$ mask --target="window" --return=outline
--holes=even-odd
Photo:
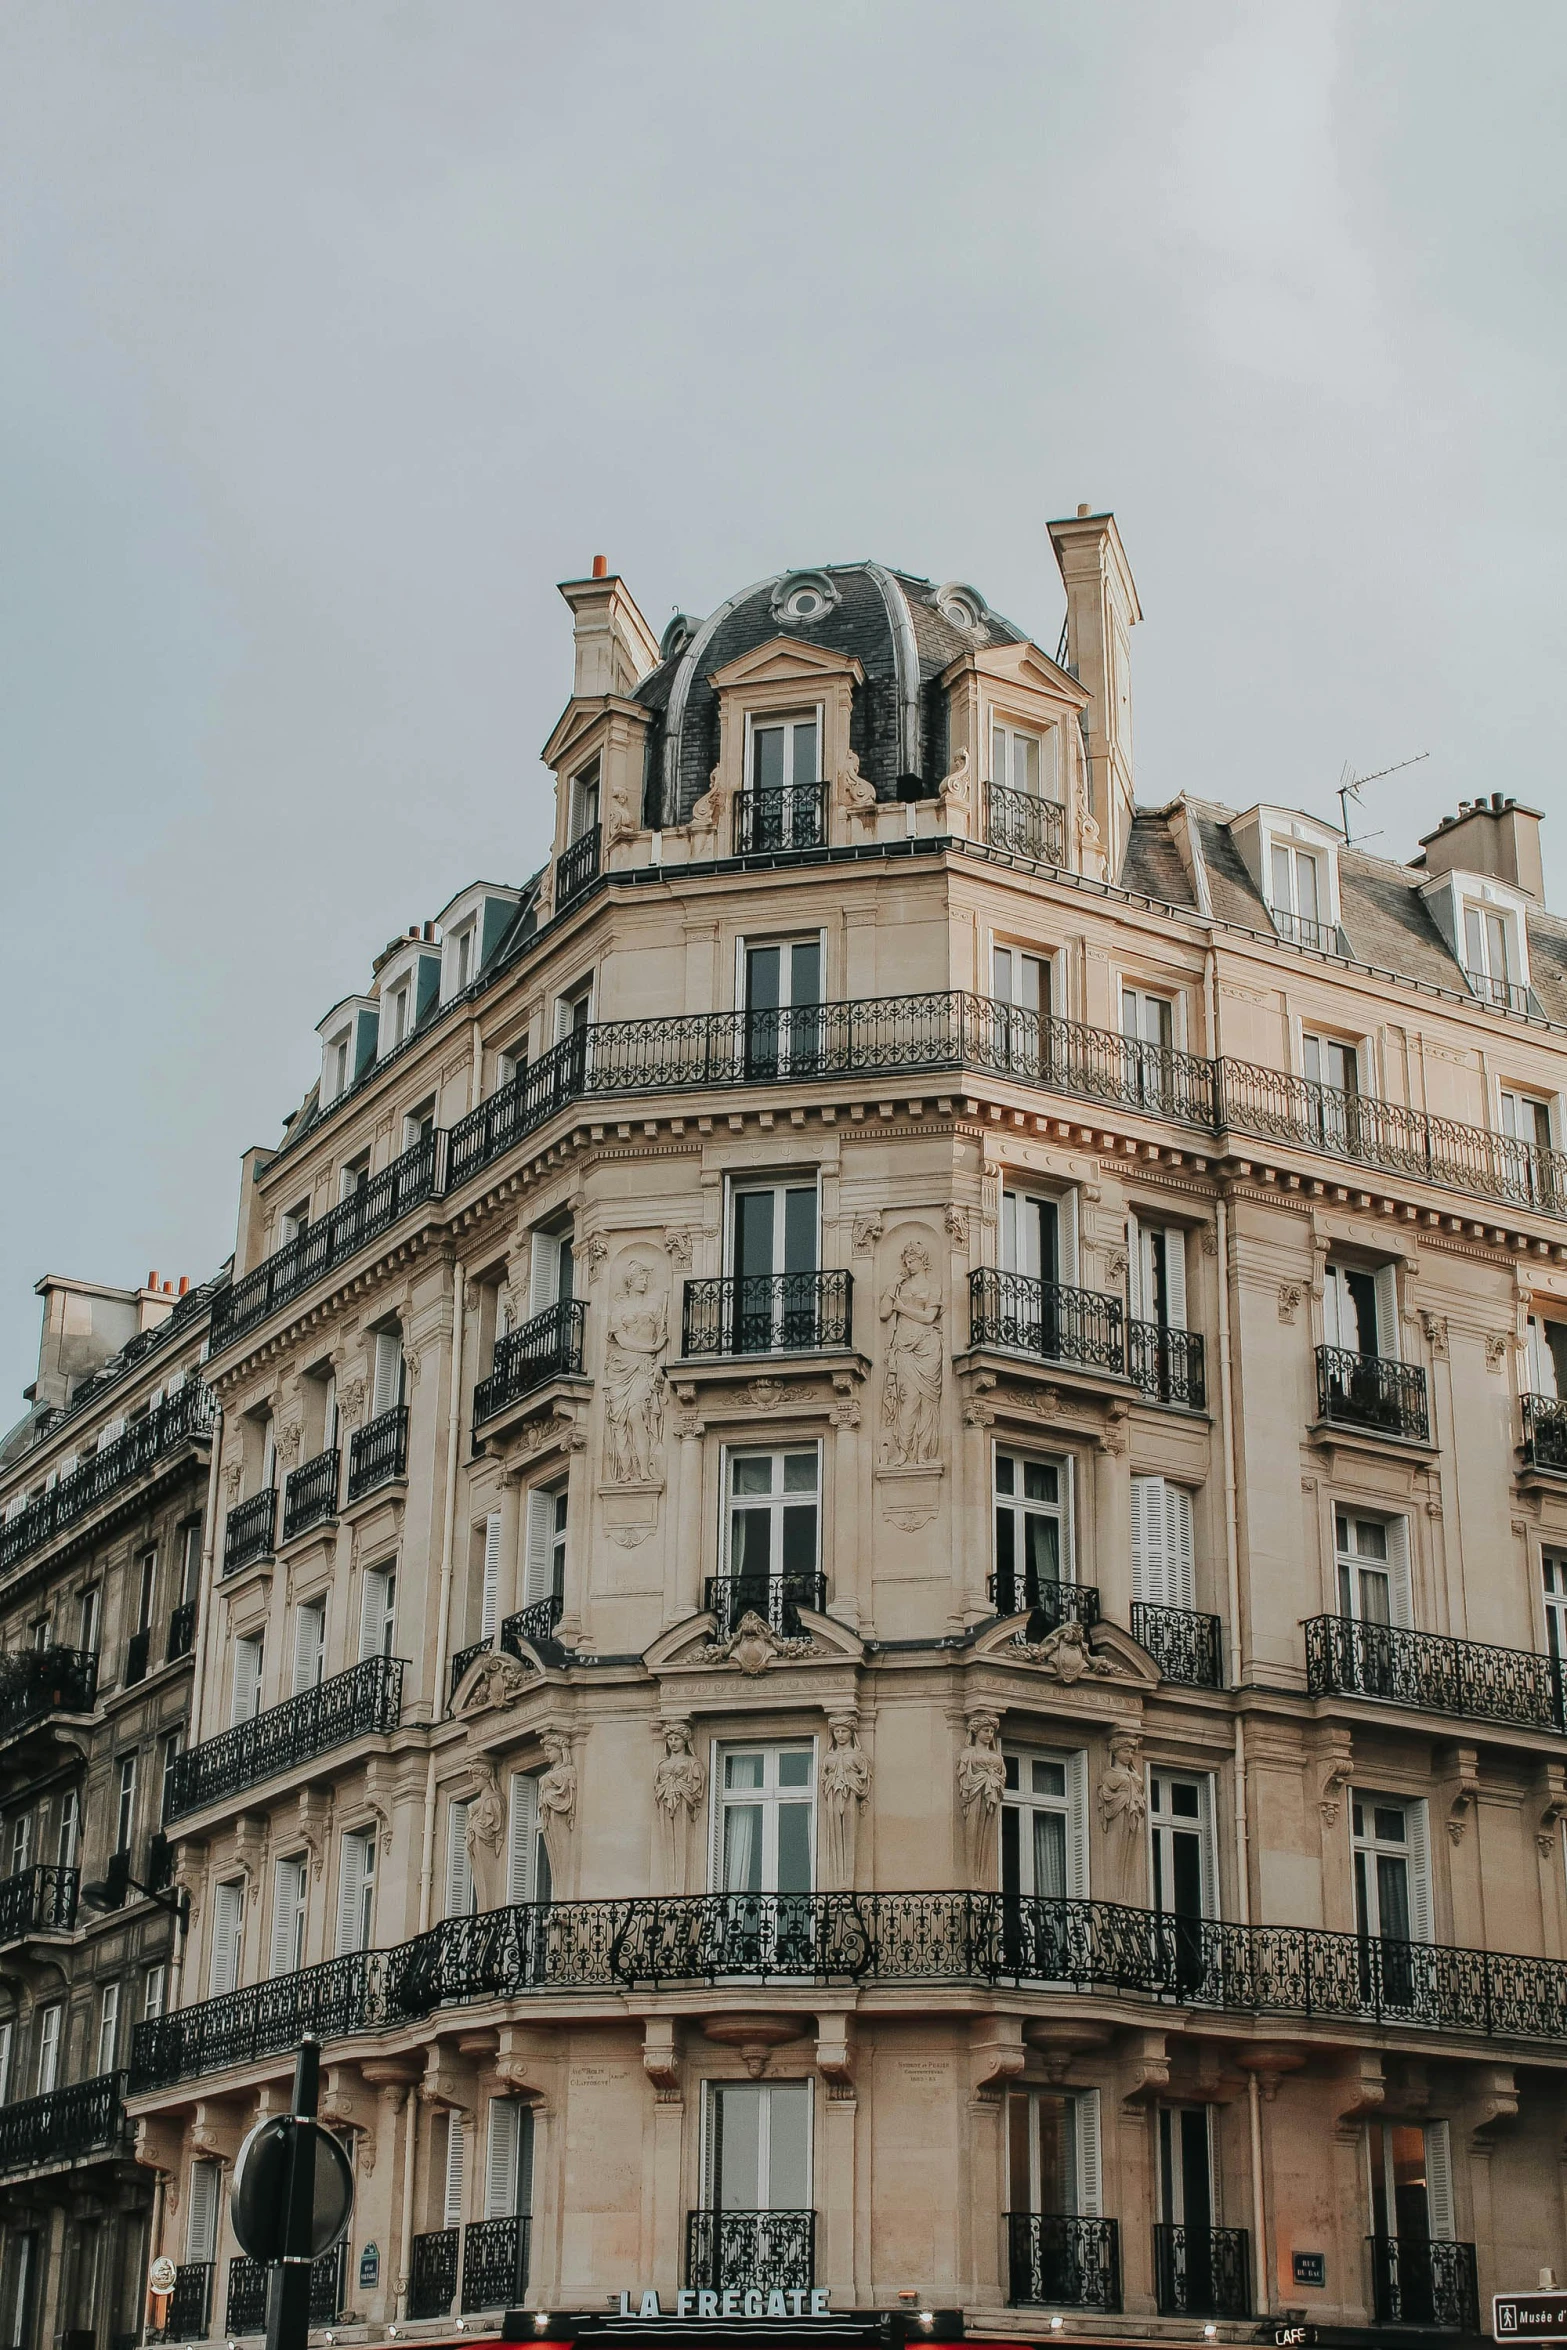
[[[340,1166],[338,1178],[338,1196],[340,1202],[348,1201],[365,1191],[370,1181],[370,1153],[368,1148]]]
[[[166,1964],[158,1962],[145,1969],[142,2010],[144,2020],[157,2020],[165,2013],[167,1981]]]
[[[350,1065],[350,1033],[345,1031],[328,1042],[326,1064],[328,1074],[326,1093],[328,1102],[334,1101],[348,1090]]]
[[[15,1817],[11,1825],[9,1875],[18,1876],[31,1865],[32,1837],[32,1817],[30,1812],[24,1812]]]
[[[450,1918],[474,1913],[478,1905],[467,1840],[471,1800],[457,1799],[448,1803],[446,1914]]]
[[[1153,1606],[1190,1612],[1196,1607],[1192,1493],[1157,1476],[1132,1476],[1131,1485],[1132,1580],[1134,1600]]]
[[[1429,1852],[1426,1803],[1352,1790],[1351,1829],[1357,1931],[1362,1940],[1359,1960],[1362,1996],[1390,2006],[1412,2005],[1421,1988],[1410,1945],[1432,1940]]]
[[[510,1783],[507,1900],[512,1906],[549,1902],[551,1890],[550,1863],[538,1822],[538,1780],[533,1773],[513,1773]]]
[[[1505,1136],[1531,1148],[1548,1151],[1552,1148],[1551,1115],[1549,1101],[1529,1096],[1504,1086],[1500,1091],[1501,1130]]]
[[[297,1604],[294,1611],[294,1650],[291,1692],[296,1695],[320,1685],[324,1669],[326,1602],[324,1598]]]
[[[78,1646],[82,1651],[96,1655],[98,1648],[100,1613],[100,1590],[94,1585],[82,1593],[79,1604],[79,1625]]]
[[[1158,2116],[1160,2217],[1165,2225],[1184,2227],[1186,2250],[1185,2277],[1189,2305],[1198,2310],[1210,2305],[1212,2299],[1210,2234],[1214,2212],[1210,2109],[1206,2106],[1160,2107]]]
[[[466,2127],[463,2115],[456,2111],[449,2111],[446,2118],[446,2142],[443,2178],[442,2211],[443,2225],[447,2230],[461,2226],[464,2216],[464,2185],[466,2141]]]
[[[1051,2090],[1014,2091],[1006,2098],[1010,2212],[1098,2216],[1102,2206],[1100,2095],[1098,2089],[1075,2093]],[[1081,2295],[1043,2281],[1028,2293],[1029,2300],[1073,2302]],[[1063,2279],[1079,2267],[1080,2254],[1063,2244],[1054,2254]],[[1052,2275],[1052,2253],[1047,2240],[1041,2240],[1040,2257]]]
[[[528,1493],[526,1551],[521,1605],[526,1609],[563,1596],[566,1552],[568,1495],[565,1485],[549,1489],[534,1489]],[[489,1603],[489,1548],[487,1527],[485,1599]],[[481,1636],[490,1638],[493,1626]]]
[[[221,2167],[217,2161],[203,2158],[193,2161],[190,2167],[186,2231],[186,2256],[188,2264],[211,2265],[216,2255]]]
[[[1033,1457],[999,1450],[995,1453],[995,1604],[1000,1615],[1042,1611],[1055,1624],[1063,1614],[1062,1587],[1074,1581],[1071,1538],[1071,1460]]]
[[[807,1181],[778,1181],[738,1187],[732,1192],[731,1264],[734,1277],[732,1348],[738,1353],[815,1346],[821,1322],[815,1275],[819,1267],[817,1186],[814,1169]]]
[[[792,1894],[810,1892],[813,1880],[814,1808],[814,1745],[722,1747],[717,1758],[718,1802],[716,1806],[714,1864],[718,1890],[728,1893]]]
[[[182,1554],[181,1558],[180,1603],[186,1605],[193,1604],[198,1595],[202,1540],[202,1527],[199,1520],[185,1525],[181,1531]]]
[[[1048,1016],[1051,1010],[1051,965],[1048,959],[1018,949],[992,943],[992,997],[996,1003],[1035,1016]]]
[[[600,789],[600,763],[596,760],[571,777],[568,789],[568,840],[572,843],[592,830],[599,823]]]
[[[1130,1041],[1166,1052],[1170,1050],[1174,1042],[1174,1006],[1172,1000],[1123,982],[1121,991],[1122,1035]]]
[[[452,957],[455,976],[455,991],[460,993],[467,988],[475,974],[475,951],[477,922],[470,922],[459,931],[452,943]]]
[[[244,1885],[242,1880],[221,1881],[214,1887],[210,1963],[210,1996],[222,1996],[233,1991],[237,1986],[243,1918]]]
[[[13,2019],[0,2020],[0,2105],[10,2102],[11,2072],[15,2026]],[[19,2335],[12,2339],[21,2339]]]
[[[392,1656],[395,1638],[396,1572],[392,1563],[366,1569],[362,1585],[359,1654],[361,1661],[373,1655]]]
[[[1392,1264],[1371,1271],[1330,1261],[1325,1266],[1323,1308],[1324,1341],[1327,1345],[1364,1356],[1397,1359],[1396,1274]]]
[[[378,1419],[399,1406],[404,1399],[405,1368],[400,1327],[396,1326],[374,1332],[371,1409],[371,1419]]]
[[[410,974],[391,991],[386,1010],[387,1032],[382,1045],[383,1053],[395,1050],[405,1041],[410,1031],[412,999],[412,978]]]
[[[525,1040],[518,1040],[511,1048],[497,1052],[495,1062],[495,1087],[497,1091],[505,1089],[526,1073],[528,1057]]]
[[[530,2211],[533,2158],[533,2115],[531,2107],[517,2098],[492,2098],[488,2106],[486,2181],[486,2217],[492,2221],[527,2215]]]
[[[236,1638],[234,1643],[231,1719],[235,1725],[251,1719],[259,1712],[264,1648],[263,1635],[258,1634]]]
[[[175,1730],[164,1735],[160,1743],[161,1769],[161,1785],[159,1819],[160,1824],[168,1819],[176,1764],[182,1748],[182,1731]]]
[[[749,788],[757,792],[781,792],[792,787],[815,785],[820,779],[818,748],[820,737],[820,715],[816,710],[780,718],[752,718],[750,724]]]
[[[1076,1195],[1050,1196],[1003,1187],[1000,1254],[1002,1271],[1050,1283],[1073,1284],[1076,1272]]]
[[[307,1198],[300,1201],[292,1208],[281,1212],[278,1218],[277,1235],[279,1246],[285,1246],[303,1237],[309,1228],[310,1218],[310,1202]]]
[[[1005,1779],[1000,1824],[1002,1893],[1053,1901],[1088,1898],[1086,1755],[1081,1752],[1055,1755],[1005,1750]]]
[[[133,1837],[137,1778],[137,1756],[132,1753],[119,1757],[116,1775],[115,1853],[129,1853]]]
[[[1567,1667],[1567,1553],[1545,1552],[1542,1561],[1545,1619],[1548,1653],[1558,1668]]]
[[[30,1627],[32,1646],[35,1651],[42,1651],[50,1645],[51,1625],[49,1616],[45,1615],[33,1621]]]
[[[704,2157],[706,2207],[715,2212],[802,2212],[811,2208],[811,2089],[807,2081],[708,2084]]]
[[[822,1028],[820,1010],[823,994],[823,951],[819,933],[798,939],[742,944],[742,987],[746,1020],[745,1039],[747,1073],[762,1078],[781,1069],[815,1064],[820,1056]]]
[[[57,1865],[64,1870],[76,1866],[79,1852],[79,1797],[75,1788],[65,1790],[61,1797],[57,1836]]]
[[[1186,1233],[1181,1227],[1150,1225],[1135,1216],[1128,1216],[1128,1287],[1131,1318],[1165,1329],[1185,1330],[1187,1326],[1186,1268]]]
[[[486,1643],[493,1640],[500,1619],[499,1594],[502,1513],[495,1510],[488,1513],[481,1528],[474,1528],[472,1555],[473,1565],[477,1570],[477,1611],[470,1596],[470,1636]]]
[[[276,1482],[276,1448],[275,1427],[271,1415],[267,1414],[260,1420],[258,1431],[260,1442],[260,1475],[258,1491],[270,1491],[274,1489]]]
[[[1530,1315],[1527,1325],[1527,1362],[1528,1392],[1549,1400],[1567,1400],[1567,1324],[1552,1322]]]
[[[306,1913],[308,1859],[302,1855],[280,1858],[274,1867],[272,1929],[268,1972],[275,1978],[296,1973],[303,1968]]]
[[[731,1453],[728,1457],[727,1574],[735,1582],[733,1620],[750,1608],[778,1629],[788,1608],[815,1604],[815,1578],[818,1571],[820,1460],[818,1447],[812,1445],[793,1450],[765,1453]]]
[[[39,2094],[47,2093],[58,2085],[63,2021],[63,2003],[51,2002],[40,2010],[38,2022],[36,2087]]]
[[[574,1262],[570,1223],[534,1230],[530,1237],[529,1292],[529,1315],[535,1315],[570,1299],[574,1292]]]
[[[120,1988],[118,1981],[103,1985],[100,1993],[99,2016],[94,2073],[100,2076],[111,2072],[116,2068],[119,2032]]]
[[[570,1038],[583,1038],[592,1021],[593,983],[591,977],[580,982],[569,992],[557,999],[555,1015],[555,1042],[559,1044]]]
[[[1339,1614],[1369,1626],[1408,1626],[1412,1619],[1407,1522],[1401,1519],[1381,1520],[1341,1510],[1335,1512],[1335,1547]]]
[[[1526,993],[1518,984],[1520,964],[1511,914],[1467,903],[1464,908],[1464,974],[1477,995],[1504,1006],[1513,1004],[1521,1008]]]
[[[335,1953],[342,1955],[371,1948],[376,1864],[376,1829],[371,1827],[346,1833],[341,1842],[339,1864],[339,1891]]]
[[[1398,2239],[1413,2247],[1436,2241],[1451,2241],[1455,2234],[1449,2124],[1445,2121],[1424,2126],[1373,2121],[1366,2127],[1372,2235],[1378,2239]],[[1400,2305],[1396,2315],[1405,2322],[1434,2322],[1429,2278],[1421,2275],[1418,2262],[1412,2261],[1397,2274]]]
[[[157,1558],[156,1550],[148,1550],[142,1554],[138,1562],[138,1582],[136,1628],[142,1633],[151,1627]]]
[[[1216,1859],[1213,1837],[1212,1781],[1208,1774],[1188,1774],[1154,1768],[1148,1776],[1153,1908],[1176,1922],[1174,1945],[1178,1975],[1189,1983],[1200,1979],[1203,1969],[1201,1940],[1196,1921],[1216,1915]]]
[[[1270,844],[1269,907],[1280,934],[1309,946],[1329,949],[1337,944],[1328,921],[1325,878],[1317,855],[1275,840]]]
[[[434,1131],[436,1115],[436,1104],[433,1097],[403,1115],[402,1147],[406,1151],[426,1142]]]
[[[1005,788],[1034,796],[1059,797],[1055,752],[1056,740],[1054,728],[1045,736],[1022,730],[993,719],[991,729],[991,782]]]

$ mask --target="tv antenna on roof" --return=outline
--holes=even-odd
[[[1381,770],[1362,776],[1353,775],[1351,762],[1346,761],[1342,770],[1338,794],[1341,803],[1342,823],[1345,845],[1350,845],[1349,802],[1353,800],[1357,808],[1361,805],[1359,795],[1365,785],[1400,771],[1429,757],[1430,752],[1421,752]],[[1378,832],[1360,836],[1363,841],[1382,836]]]

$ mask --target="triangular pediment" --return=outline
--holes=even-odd
[[[1081,683],[1031,642],[992,645],[962,656],[943,672],[941,682],[948,685],[967,669],[993,682],[1019,689],[1046,694],[1057,702],[1065,701],[1075,708],[1086,708],[1091,697]]]
[[[540,754],[543,764],[553,767],[566,763],[583,744],[590,731],[608,715],[616,714],[644,726],[651,725],[653,713],[641,704],[613,695],[572,698],[567,705]]]
[[[1023,1616],[1013,1616],[984,1631],[974,1643],[973,1656],[995,1663],[1012,1663],[1065,1687],[1131,1685],[1150,1690],[1158,1686],[1160,1674],[1148,1652],[1121,1627],[1103,1620],[1086,1629],[1070,1621],[1050,1631]]]
[[[865,674],[856,657],[781,635],[742,654],[709,675],[708,681],[717,691],[739,686],[800,682],[805,684],[839,676],[861,684]]]
[[[651,1673],[732,1664],[739,1673],[754,1674],[808,1657],[817,1662],[861,1664],[864,1657],[864,1643],[844,1626],[804,1606],[798,1610],[798,1632],[788,1636],[754,1618],[742,1618],[742,1625],[728,1636],[721,1634],[715,1615],[708,1611],[695,1614],[664,1630],[644,1653],[644,1663]]]

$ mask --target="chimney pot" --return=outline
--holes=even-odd
[[[433,943],[435,926],[433,920],[426,920],[423,926],[423,938],[425,943]]]
[[[150,1270],[147,1281],[147,1288],[156,1291],[159,1287],[159,1274],[157,1270]]]
[[[606,577],[608,568],[606,555],[598,554],[592,558],[592,577],[597,579]]]
[[[188,1293],[190,1286],[189,1276],[180,1275],[178,1286],[178,1295],[182,1297]]]
[[[1087,518],[1091,512],[1091,506],[1086,502],[1080,502],[1077,507],[1077,514],[1078,518]]]

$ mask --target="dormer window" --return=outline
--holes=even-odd
[[[1270,845],[1269,882],[1269,909],[1278,933],[1301,945],[1334,952],[1337,946],[1336,927],[1325,919],[1327,899],[1321,860],[1316,852],[1274,839]]]
[[[1521,982],[1521,959],[1517,951],[1515,917],[1511,911],[1470,903],[1463,908],[1464,974],[1472,990],[1483,999],[1508,1009],[1527,1009],[1527,988]]]
[[[473,976],[473,955],[476,933],[476,924],[469,923],[458,935],[452,943],[455,972],[455,986],[458,993],[465,990]]]
[[[757,792],[780,792],[790,787],[813,785],[819,780],[820,713],[816,710],[782,718],[751,721],[750,787]]]
[[[337,1099],[348,1089],[350,1065],[351,1040],[347,1030],[330,1040],[327,1047],[327,1064],[328,1080],[326,1090],[329,1101]]]
[[[389,1051],[397,1049],[406,1039],[410,1029],[411,997],[411,980],[407,980],[392,990],[387,1009],[388,1028],[385,1049]]]
[[[991,729],[991,781],[996,785],[1037,798],[1043,796],[1053,799],[1058,796],[1055,752],[1057,739],[1054,728],[1042,736],[994,720]]]
[[[571,778],[569,786],[568,809],[568,842],[574,842],[593,830],[599,822],[600,780],[599,762],[595,760]]]
[[[1338,954],[1345,950],[1341,934],[1338,853],[1343,839],[1334,826],[1288,809],[1260,804],[1229,822],[1229,836],[1262,900],[1276,935],[1297,945],[1323,953]]]

